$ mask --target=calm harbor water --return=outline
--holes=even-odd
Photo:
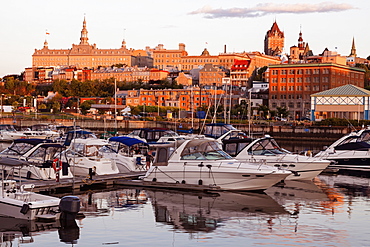
[[[273,187],[262,193],[238,193],[224,192],[208,194],[175,191],[151,190],[140,188],[118,188],[108,191],[99,190],[82,192],[78,195],[82,203],[81,210],[85,217],[80,218],[66,226],[58,222],[50,223],[21,222],[7,218],[0,218],[0,247],[23,246],[27,247],[60,246],[176,246],[324,246],[370,246],[368,239],[370,228],[370,178],[340,174],[322,174],[313,181],[288,181]],[[315,150],[310,144],[300,143],[299,147]],[[285,148],[292,149],[280,143]]]
[[[146,245],[153,246],[344,246],[369,246],[368,239],[370,228],[368,223],[370,220],[369,179],[344,175],[321,175],[312,182],[287,182],[283,185],[272,187],[262,194],[256,193],[233,193],[227,192],[208,194],[187,193],[176,191],[156,191],[133,188],[121,188],[110,191],[87,191],[79,196],[82,202],[82,210],[85,216],[69,226],[64,228],[56,223],[22,226],[8,219],[0,218],[3,239],[1,246],[142,246]]]

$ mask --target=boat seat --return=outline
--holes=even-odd
[[[145,170],[145,165],[142,161],[142,157],[136,157],[135,169],[141,170]]]

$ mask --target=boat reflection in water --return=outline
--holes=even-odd
[[[223,225],[223,222],[232,219],[239,219],[242,217],[260,217],[268,223],[276,216],[281,215],[290,215],[287,211],[269,196],[263,193],[251,193],[247,192],[239,193],[228,192],[210,193],[173,192],[163,191],[147,191],[148,196],[151,200],[155,213],[156,222],[161,222],[169,225],[173,225],[175,229],[179,229],[188,232],[201,231],[206,232],[210,232]]]
[[[34,237],[41,234],[49,233],[54,231],[58,231],[60,241],[69,244],[76,244],[80,234],[80,229],[77,225],[75,220],[60,220],[49,222],[32,221],[8,217],[4,217],[0,216],[0,246],[13,246],[12,244],[16,238],[19,244],[32,243],[34,242]]]
[[[343,204],[344,195],[334,188],[318,177],[311,181],[285,181],[281,184],[277,184],[264,192],[270,196],[289,211],[293,217],[297,218],[302,210],[320,210],[321,213],[326,214],[334,214]]]
[[[96,192],[90,191],[83,195],[79,195],[81,202],[81,210],[85,216],[96,216],[94,217],[103,216],[108,216],[114,210],[118,211],[132,208],[136,208],[143,204],[147,203],[147,196],[145,191],[143,190],[128,188],[123,189],[113,190],[112,191]]]

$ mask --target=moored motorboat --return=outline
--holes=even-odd
[[[93,174],[98,175],[115,174],[120,173],[114,160],[108,158],[104,158],[100,150],[102,148],[107,145],[109,145],[108,141],[102,139],[90,138],[83,139],[79,138],[76,138],[71,141],[71,144],[67,150],[63,152],[62,157],[62,161],[66,161],[70,166],[71,171],[74,176],[87,176]]]
[[[325,169],[330,165],[331,161],[327,160],[307,154],[306,155],[294,154],[280,147],[272,137],[266,135],[266,136],[252,140],[248,144],[243,147],[233,151],[234,152],[229,151],[238,161],[248,161],[253,160],[260,161],[264,161],[266,165],[292,171],[292,174],[287,177],[286,180],[311,180],[321,173]]]
[[[158,145],[153,165],[142,178],[145,181],[161,182],[178,184],[180,183],[190,185],[199,185],[208,188],[223,190],[258,191],[265,190],[280,181],[285,179],[291,172],[286,170],[282,170],[274,167],[266,166],[260,163],[244,162],[238,161],[234,159],[222,150],[216,140],[208,138],[193,139],[186,140],[181,143],[177,142],[167,144]]]
[[[27,138],[27,136],[21,131],[17,131],[13,125],[7,124],[1,124],[0,127],[0,140],[3,141],[12,141],[14,140],[23,138]]]
[[[147,144],[143,141],[138,139],[125,136],[118,136],[109,138],[109,144],[101,148],[100,151],[102,153],[103,157],[114,161],[115,162],[120,173],[124,173],[143,170],[145,169],[145,162],[146,158],[145,154],[148,150]]]
[[[60,137],[60,132],[59,134],[57,130],[53,131],[48,124],[36,124],[34,125],[33,125],[29,128],[23,131],[23,135],[25,135],[27,139],[28,138],[48,139],[56,139]]]
[[[3,171],[0,191],[0,215],[21,219],[30,220],[56,220],[62,217],[71,218],[75,218],[80,208],[80,202],[77,196],[66,196],[61,199],[51,196],[39,194],[31,191],[27,191],[26,188],[33,189],[32,185],[22,185],[21,181],[19,184],[14,180],[6,178]],[[24,162],[13,160],[13,162],[9,161],[5,162],[6,158],[0,158],[1,171],[5,166],[9,167],[10,166],[12,170],[20,170],[24,163]],[[13,173],[9,172],[8,176]]]
[[[72,178],[73,175],[70,171],[69,164],[66,162],[62,162],[61,153],[67,148],[61,144],[50,141],[52,140],[32,139],[18,139],[13,142],[12,145],[0,153],[0,157],[4,157],[16,160],[24,161],[26,165],[24,165],[19,171],[14,171],[16,175],[27,179],[50,180],[58,180],[64,178]],[[9,168],[6,166],[5,170]]]
[[[317,157],[334,161],[328,168],[338,169],[343,170],[366,171],[370,171],[370,128],[365,128],[358,131],[354,131],[340,138],[322,151],[314,156]]]

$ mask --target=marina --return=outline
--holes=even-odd
[[[0,246],[47,246],[60,244],[74,246],[127,246],[128,240],[132,246],[147,244],[154,246],[224,246],[230,244],[237,246],[254,246],[258,245],[277,246],[366,246],[368,226],[363,226],[364,219],[370,220],[370,215],[367,208],[370,195],[370,176],[365,173],[355,176],[344,171],[333,173],[323,172],[312,179],[286,179],[259,192],[239,191],[226,190],[216,183],[207,182],[200,184],[197,180],[211,174],[205,163],[203,173],[197,172],[196,182],[182,182],[182,175],[173,182],[169,180],[142,179],[152,173],[158,168],[162,169],[167,166],[157,166],[157,162],[182,162],[181,158],[177,161],[163,160],[154,160],[149,171],[132,163],[128,169],[108,174],[96,174],[90,168],[85,176],[77,175],[70,177],[54,177],[50,179],[21,179],[25,191],[60,198],[72,195],[80,200],[80,212],[74,220],[67,223],[62,221],[42,222],[38,220],[26,221],[10,218],[1,219],[4,224],[0,229]],[[115,156],[122,155],[132,160],[136,160],[137,155],[130,153],[131,145],[141,145],[142,151],[146,152],[150,150],[159,154],[161,148],[169,148],[179,141],[154,144],[148,148],[144,141],[135,141],[129,138],[116,137],[111,140],[120,142],[114,146],[107,141],[109,149],[100,149],[112,155],[110,159],[123,160]],[[269,146],[276,144],[272,138],[258,139],[256,143],[269,143],[262,148],[253,148],[261,154],[266,151],[278,154],[296,144],[300,151],[321,150],[323,142],[319,142],[312,146],[312,142],[306,141],[284,143],[277,140],[280,145],[271,150]],[[183,155],[216,155],[223,159],[228,156],[220,156],[215,145],[212,150],[206,145],[212,145],[209,139],[200,138],[193,145],[191,140],[180,140],[184,145],[183,149],[177,151],[179,158]],[[9,147],[11,143],[1,143],[3,149]],[[203,169],[200,162],[196,161],[197,167]],[[296,159],[292,154],[291,158],[290,165]],[[127,149],[120,146],[125,144],[130,143]],[[193,147],[197,147],[196,152],[191,151]],[[249,141],[252,147],[258,146]],[[211,162],[218,162],[212,157]],[[73,172],[73,165],[69,167]]]

